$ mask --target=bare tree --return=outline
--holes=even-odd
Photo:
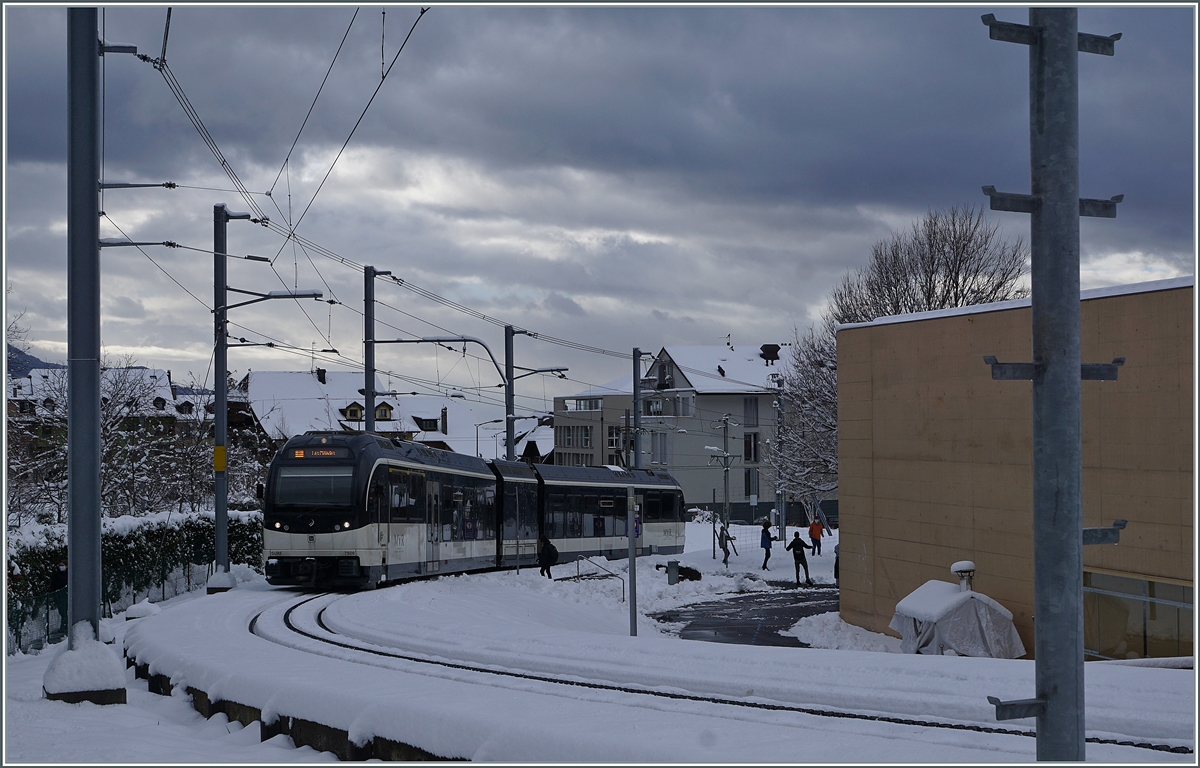
[[[1028,251],[1020,238],[1012,242],[1001,238],[997,224],[985,222],[982,209],[953,207],[947,211],[931,211],[908,231],[894,233],[874,245],[868,264],[857,271],[848,271],[830,295],[829,305],[820,322],[803,334],[798,329],[783,374],[780,394],[786,405],[786,419],[768,455],[782,489],[806,502],[814,495],[829,498],[837,493],[837,416],[836,329],[839,324],[870,321],[880,317],[1015,299],[1029,295],[1021,280],[1028,270]]]

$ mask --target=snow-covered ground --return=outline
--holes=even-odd
[[[702,762],[1028,762],[1034,759],[1034,738],[764,710],[551,684],[390,659],[367,667],[362,652],[331,647],[287,631],[281,613],[305,596],[252,580],[223,595],[190,594],[161,604],[162,612],[111,625],[117,643],[179,682],[264,710],[315,719],[363,736],[381,735],[445,755],[505,761]],[[628,609],[618,579],[547,581],[535,569],[438,579],[353,595],[321,597],[290,615],[293,625],[315,636],[330,632],[397,656],[439,659],[501,671],[732,700],[1031,730],[1032,721],[996,724],[985,697],[1024,698],[1033,695],[1032,661],[901,655],[898,640],[851,627],[830,613],[803,619],[790,631],[813,649],[747,646],[685,641],[645,614],[749,592],[779,589],[762,580],[792,581],[792,558],[778,543],[764,574],[757,527],[733,527],[739,552],[726,569],[712,554],[710,526],[689,523],[687,551],[676,559],[703,572],[702,581],[667,585],[661,557],[641,558],[637,570],[638,638],[629,637]],[[260,744],[257,724],[244,728],[220,715],[206,721],[191,709],[179,685],[172,697],[156,696],[127,669],[129,704],[103,707],[47,701],[41,695],[42,678],[54,648],[39,655],[8,657],[6,665],[5,762],[315,762],[335,759],[331,754],[293,748],[285,735]],[[1087,679],[1089,736],[1194,746],[1194,678],[1192,671],[1089,664]],[[1193,762],[1195,757],[1105,744],[1088,744],[1089,760],[1108,762]],[[808,557],[814,581],[832,583],[834,536],[821,557]],[[556,579],[576,575],[575,563],[554,567]],[[627,578],[624,560],[602,565]],[[245,631],[256,615],[258,635]],[[580,574],[600,572],[582,563]],[[325,607],[320,626],[314,612]]]

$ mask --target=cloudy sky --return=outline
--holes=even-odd
[[[274,222],[299,221],[299,235],[351,261],[389,270],[413,285],[506,323],[620,353],[669,345],[780,342],[819,315],[825,295],[845,271],[863,265],[873,243],[935,208],[987,204],[979,187],[1028,191],[1028,52],[1023,46],[990,41],[980,14],[1025,23],[1024,7],[645,8],[433,7],[422,19],[381,88],[380,76],[419,14],[416,6],[361,7],[317,7],[180,5],[173,10],[166,57],[171,70],[231,166]],[[1080,31],[1123,34],[1114,57],[1080,55],[1081,193],[1089,198],[1125,194],[1117,219],[1081,222],[1084,288],[1194,273],[1194,8],[1081,8]],[[5,6],[6,118],[5,259],[9,318],[22,309],[35,355],[65,360],[66,8]],[[211,356],[212,204],[249,210],[236,192],[183,188],[106,192],[101,236],[179,242],[197,250],[110,248],[103,251],[103,341],[109,354],[203,378]],[[273,257],[274,264],[231,261],[229,284],[248,290],[319,287],[343,304],[270,302],[232,311],[233,333],[253,341],[281,340],[292,352],[253,347],[231,350],[230,368],[309,370],[315,348],[327,368],[361,364],[362,273],[247,222],[230,223],[229,251]],[[128,55],[106,56],[104,174],[108,181],[161,181],[228,191],[232,185],[155,68]],[[457,388],[498,400],[497,376],[475,346],[461,352],[409,345],[379,348],[379,367],[419,381],[391,380],[399,390]],[[481,337],[503,361],[502,328],[381,280],[378,338],[463,334]],[[517,365],[571,367],[568,381],[534,375],[519,382],[519,409],[625,375],[630,362],[518,336]],[[125,6],[104,13],[105,38],[159,56],[167,7]],[[1009,238],[1028,237],[1027,215],[987,212]],[[346,41],[287,164],[288,152],[344,35]],[[315,199],[314,193],[376,88],[379,93]]]

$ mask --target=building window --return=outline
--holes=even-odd
[[[651,462],[656,464],[667,465],[667,433],[651,433]]]
[[[748,427],[758,427],[758,397],[746,397],[744,400],[744,411],[743,426]]]
[[[413,416],[413,420],[420,431],[438,431],[440,426],[439,419],[434,419],[424,418]]]
[[[694,400],[694,395],[688,394],[684,394],[675,397],[675,412],[677,416],[684,417],[688,417],[692,415]]]
[[[580,411],[599,411],[602,407],[602,399],[598,398],[590,398],[586,399],[567,400],[567,410]]]
[[[581,448],[592,448],[592,426],[588,425],[578,426],[579,432],[579,439],[578,443]]]
[[[620,434],[621,428],[618,426],[609,425],[607,428],[607,438],[606,447],[609,449],[620,449]]]
[[[153,401],[153,405],[156,410],[165,410],[166,402],[164,398],[160,397],[156,397]]]
[[[1193,652],[1193,587],[1123,576],[1085,571],[1083,575],[1084,609],[1084,652],[1088,659],[1128,659],[1158,657],[1191,656]]]
[[[757,463],[760,461],[759,456],[759,433],[745,433],[743,439],[743,458],[746,463]]]
[[[659,416],[663,415],[663,400],[658,398],[643,399],[643,415],[648,416]]]
[[[745,495],[748,497],[753,496],[757,496],[759,491],[759,476],[757,468],[747,468],[744,470],[745,488]]]
[[[607,464],[611,466],[623,466],[623,457],[619,454],[609,453],[607,457]]]
[[[376,420],[384,421],[392,419],[392,410],[390,406],[386,405],[378,405],[375,410],[375,416]]]

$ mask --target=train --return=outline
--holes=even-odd
[[[367,433],[311,432],[290,438],[272,460],[263,492],[263,538],[267,580],[270,584],[322,588],[368,588],[425,576],[537,565],[538,536],[544,533],[558,549],[560,563],[593,556],[628,558],[627,516],[629,489],[634,490],[633,544],[636,556],[683,553],[686,507],[680,484],[666,472],[610,466],[570,467],[484,459]]]

